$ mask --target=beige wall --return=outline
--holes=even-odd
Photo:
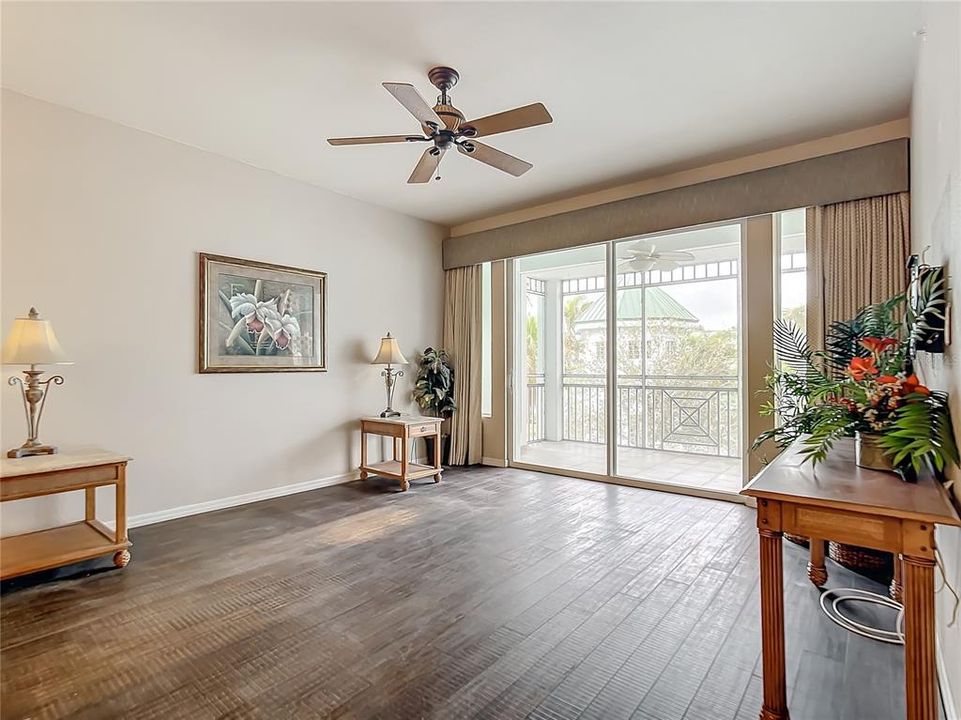
[[[929,263],[947,265],[951,287],[952,319],[952,343],[944,356],[922,356],[921,368],[925,382],[950,393],[955,432],[961,443],[961,5],[954,3],[924,3],[923,9],[926,34],[920,42],[919,61],[912,103],[912,243],[914,252],[920,252],[927,246],[932,246],[925,257]],[[961,718],[961,619],[948,628],[954,601],[946,590],[938,594],[938,631],[942,662],[942,680],[951,683],[947,694],[953,707],[953,717],[949,709],[948,718]],[[938,545],[944,559],[949,582],[957,589],[961,584],[961,531],[951,529],[938,532]],[[961,502],[961,474],[956,468],[952,470],[955,497]]]
[[[393,331],[408,358],[440,340],[442,303],[441,228],[205,152],[54,105],[4,91],[2,113],[2,330],[34,304],[54,324],[63,345],[76,364],[62,369],[66,383],[52,391],[41,437],[56,444],[100,444],[135,457],[129,472],[129,514],[136,516],[342,476],[357,465],[358,447],[355,420],[361,414],[379,411],[386,400],[378,368],[368,365],[382,333]],[[329,273],[328,373],[197,375],[197,257],[198,250],[323,270]],[[3,504],[3,534],[60,522],[82,509],[82,497]],[[16,390],[4,386],[1,392],[3,449],[19,445],[25,436],[22,410]],[[411,371],[396,394],[399,407],[409,406]]]

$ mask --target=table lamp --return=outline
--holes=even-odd
[[[381,374],[385,379],[387,395],[387,408],[380,414],[381,418],[398,417],[402,413],[392,410],[392,400],[396,378],[404,376],[404,371],[392,369],[391,364],[407,364],[408,362],[401,352],[396,339],[388,332],[387,336],[382,338],[379,350],[371,364],[388,366]]]
[[[22,371],[26,377],[26,385],[22,378],[14,376],[8,380],[10,385],[20,385],[28,428],[28,438],[22,446],[7,453],[7,457],[14,458],[57,453],[57,448],[40,442],[38,436],[41,417],[50,383],[60,385],[64,382],[62,376],[54,375],[43,381],[39,379],[44,371],[37,369],[37,365],[60,364],[70,364],[49,322],[42,319],[35,308],[30,308],[28,316],[15,319],[2,348],[2,364],[7,365],[28,365],[29,369]]]

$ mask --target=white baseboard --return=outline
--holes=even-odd
[[[355,470],[348,473],[242,494],[189,505],[181,506],[160,511],[136,515],[128,517],[128,527],[133,528],[189,516],[228,508],[265,500],[299,493],[353,481],[359,479],[359,471]],[[112,527],[114,523],[106,523]]]
[[[508,467],[508,463],[503,459],[498,458],[482,457],[481,462],[482,465],[498,467]]]
[[[269,499],[300,493],[353,481],[359,479],[359,470],[354,470],[347,473],[239,495],[132,516],[128,517],[128,527],[132,528],[144,526],[179,518],[238,506]],[[416,457],[415,462],[427,465],[427,457]],[[113,522],[104,523],[112,528]]]
[[[946,720],[961,720],[961,716],[958,715],[958,706],[955,700],[950,682],[952,676],[948,674],[948,669],[945,662],[940,641],[936,642],[936,662],[942,703]]]

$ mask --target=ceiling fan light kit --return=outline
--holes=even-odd
[[[452,104],[448,92],[459,80],[459,73],[451,67],[439,66],[428,71],[428,79],[440,92],[437,102],[432,108],[411,84],[383,82],[384,87],[420,122],[423,135],[371,136],[327,139],[333,146],[411,142],[428,142],[432,145],[426,149],[408,179],[411,184],[427,183],[433,178],[439,181],[438,167],[446,151],[453,145],[458,152],[516,177],[533,168],[532,164],[475,140],[477,138],[549,123],[552,118],[543,104],[537,103],[468,121],[460,110]]]

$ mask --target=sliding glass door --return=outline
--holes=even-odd
[[[513,460],[534,466],[602,475],[608,474],[607,439],[607,292],[606,269],[607,246],[602,245],[525,257],[515,261],[514,294],[513,402],[514,409]]]
[[[615,243],[616,271],[614,294],[616,321],[612,330],[616,339],[615,408],[616,441],[613,474],[622,477],[718,492],[736,493],[741,489],[740,326],[739,280],[741,225],[736,223]]]
[[[660,484],[706,495],[734,495],[742,488],[743,414],[741,273],[742,223],[737,222],[525,257],[513,260],[513,330],[511,372],[512,424],[511,461],[515,464],[645,484]]]

